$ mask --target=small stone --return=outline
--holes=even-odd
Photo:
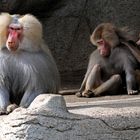
[[[37,96],[28,108],[31,109],[40,108],[44,108],[42,107],[48,108],[54,110],[59,110],[68,112],[67,111],[66,104],[64,99],[63,96],[59,95],[51,94],[42,94],[38,96]]]

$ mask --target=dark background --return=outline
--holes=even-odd
[[[9,12],[12,14],[23,14],[30,13],[36,16],[42,22],[44,30],[44,37],[54,57],[61,75],[62,85],[80,85],[85,74],[88,62],[89,54],[96,48],[91,45],[90,46],[89,37],[96,26],[102,22],[111,22],[121,27],[124,26],[128,26],[138,34],[140,31],[140,0],[23,0],[0,0],[0,12]]]

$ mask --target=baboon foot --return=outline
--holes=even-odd
[[[77,92],[75,95],[78,97],[82,97],[82,93],[81,92]]]
[[[8,104],[7,110],[8,114],[15,110],[18,106],[19,105],[14,104],[10,104],[9,106]]]
[[[128,90],[128,95],[134,95],[138,94],[138,90]]]
[[[94,93],[90,90],[87,91],[82,93],[82,96],[88,98],[95,96],[94,95]]]

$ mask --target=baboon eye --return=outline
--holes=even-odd
[[[14,28],[12,27],[8,27],[12,30],[14,30]]]
[[[97,44],[102,45],[105,43],[103,42],[105,41],[101,40],[97,42]]]

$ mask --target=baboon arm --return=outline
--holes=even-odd
[[[121,42],[125,45],[126,45],[135,57],[140,64],[140,49],[139,49],[135,46],[131,44],[130,44],[127,42]]]

